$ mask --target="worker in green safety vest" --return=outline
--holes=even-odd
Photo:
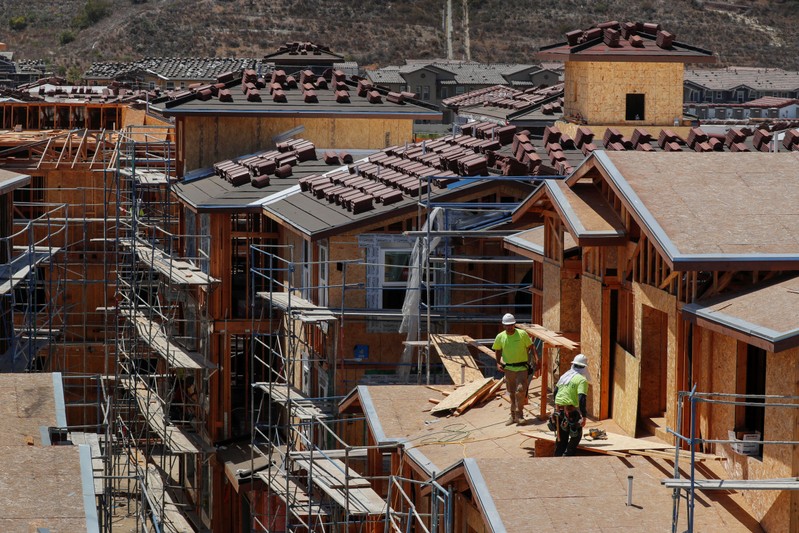
[[[588,387],[590,380],[590,374],[587,368],[587,357],[583,354],[579,354],[573,359],[571,369],[561,376],[555,387],[553,395],[555,399],[555,410],[550,418],[550,427],[554,424],[557,438],[555,452],[556,457],[574,455],[582,437],[582,432],[586,422],[586,406]]]
[[[505,425],[520,424],[524,422],[523,408],[527,393],[529,372],[536,372],[535,368],[539,367],[532,341],[526,331],[516,328],[516,320],[513,314],[507,313],[502,318],[503,331],[496,336],[492,348],[495,352],[496,361],[498,370],[505,373],[506,387],[511,400],[510,417]]]

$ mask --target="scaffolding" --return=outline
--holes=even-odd
[[[673,479],[664,479],[661,484],[673,490],[672,533],[677,533],[679,527],[680,505],[684,501],[686,508],[687,533],[694,533],[696,491],[733,490],[741,491],[758,490],[774,490],[778,491],[799,490],[799,478],[793,477],[774,479],[699,479],[696,472],[697,452],[706,445],[728,445],[739,453],[750,455],[760,455],[765,445],[799,445],[798,440],[764,440],[759,434],[754,434],[757,438],[743,441],[736,438],[722,439],[701,438],[697,429],[697,407],[704,404],[709,415],[714,406],[722,408],[736,407],[758,409],[799,409],[799,396],[748,394],[714,393],[697,392],[695,387],[690,391],[679,391],[677,420],[680,427],[684,427],[684,405],[688,402],[688,435],[683,435],[680,431],[667,428],[668,432],[676,437]],[[680,478],[680,452],[684,445],[690,450],[689,461],[689,477]]]
[[[114,351],[113,393],[108,435],[110,443],[108,474],[112,477],[121,472],[121,482],[108,490],[136,494],[133,500],[137,531],[178,532],[204,530],[210,523],[210,482],[208,458],[214,452],[207,429],[208,380],[216,366],[208,360],[209,322],[203,307],[217,281],[209,275],[208,256],[181,257],[184,242],[210,238],[178,234],[178,210],[172,199],[171,185],[174,181],[174,133],[170,127],[139,126],[120,131],[113,160],[115,196],[110,204],[115,231],[103,238],[115,251],[115,307],[105,310],[114,325],[116,342],[108,347]],[[207,244],[195,247],[201,255]]]
[[[251,385],[251,471],[263,484],[251,499],[251,530],[275,533],[293,531],[405,531],[415,523],[421,531],[438,532],[443,524],[451,524],[450,493],[433,483],[419,483],[429,487],[436,495],[428,513],[418,509],[403,489],[410,481],[394,475],[363,477],[369,453],[382,453],[396,447],[350,445],[340,437],[342,421],[337,414],[338,399],[329,384],[336,382],[337,323],[347,312],[313,304],[306,297],[315,287],[296,287],[293,281],[295,273],[302,272],[305,265],[280,256],[278,248],[291,258],[293,249],[282,247],[252,246],[251,286],[253,290],[252,337],[250,351]],[[315,397],[310,391],[313,380],[319,385],[320,394]],[[345,282],[338,286],[343,303],[347,286]],[[333,345],[334,353],[328,354],[325,347]],[[324,342],[329,334],[333,343]]]
[[[64,306],[64,266],[62,248],[58,243],[68,227],[68,206],[64,205],[41,206],[44,212],[32,220],[15,219],[12,235],[0,237],[0,257],[4,258],[0,269],[0,289],[2,320],[0,335],[0,372],[28,372],[41,368],[42,360],[52,353],[52,348],[59,333],[58,321]]]

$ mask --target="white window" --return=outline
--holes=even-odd
[[[430,98],[430,86],[425,84],[422,88],[422,92],[421,99],[425,101],[429,100]]]
[[[410,269],[409,267],[411,251],[408,247],[408,249],[381,249],[380,274],[381,285],[380,296],[380,307],[384,309],[401,309],[404,301]]]
[[[319,278],[318,299],[317,304],[324,307],[328,306],[328,301],[329,293],[328,289],[329,281],[329,271],[328,267],[329,251],[327,240],[321,240],[318,245],[319,269]]]
[[[718,102],[723,100],[723,92],[721,91],[716,91],[715,94],[715,101],[717,101]]]
[[[456,86],[455,91],[456,94],[463,94],[465,91],[465,87],[463,86]]]

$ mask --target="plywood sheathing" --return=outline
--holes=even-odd
[[[615,348],[613,375],[613,399],[612,420],[629,435],[635,435],[638,416],[638,395],[640,364],[639,359],[635,357],[617,344]]]
[[[405,441],[405,447],[416,448],[439,469],[444,469],[465,457],[514,457],[518,460],[530,458],[533,453],[533,441],[518,432],[523,429],[530,429],[543,422],[530,420],[528,426],[505,426],[509,413],[508,403],[498,398],[479,407],[470,409],[457,418],[439,418],[431,414],[428,399],[431,395],[431,390],[424,386],[391,385],[387,386],[368,386],[375,414],[379,419],[387,438]],[[439,386],[444,390],[454,390],[454,386]]]
[[[431,341],[443,364],[446,370],[456,385],[460,385],[474,381],[483,379],[483,375],[474,358],[469,348],[469,341],[474,341],[469,337],[458,335],[438,335],[430,334]]]
[[[477,458],[477,464],[493,503],[508,533],[526,533],[530,531],[561,531],[566,520],[575,530],[622,533],[637,533],[643,531],[670,531],[672,516],[672,492],[659,484],[665,472],[671,472],[673,468],[667,460],[638,457],[600,457],[540,458],[528,461],[507,458]],[[730,496],[722,494],[699,495],[695,526],[695,531],[726,531],[739,533],[756,531],[757,525]],[[632,507],[626,506],[628,474],[633,476]],[[530,479],[539,483],[547,490],[531,490]],[[685,529],[685,513],[681,513],[679,532]]]
[[[588,366],[592,379],[587,398],[587,408],[589,416],[600,417],[600,401],[601,397],[600,390],[603,376],[601,371],[602,365],[602,345],[603,341],[602,328],[604,317],[602,311],[602,295],[603,287],[602,282],[584,274],[581,279],[582,283],[581,292],[581,317],[580,340],[581,352],[588,357]]]
[[[614,125],[626,122],[633,123],[637,126],[672,126],[675,118],[683,116],[683,75],[684,67],[682,63],[605,62],[567,61],[564,74],[564,114],[568,116],[580,115],[594,124]],[[646,98],[646,112],[641,121],[625,121],[626,113],[626,95],[633,93],[644,94]]]
[[[635,354],[642,354],[642,342],[643,306],[647,306],[666,314],[666,338],[667,342],[666,351],[666,407],[665,420],[667,427],[676,428],[677,424],[676,412],[677,390],[677,304],[676,297],[656,288],[635,282],[633,286],[634,308],[634,332]]]
[[[26,373],[24,374],[3,374],[0,378],[0,433],[0,446],[27,446],[30,438],[37,445],[41,445],[40,426],[57,426],[56,405],[54,395],[53,374],[44,374]]]
[[[736,354],[740,351],[739,344],[735,339],[697,326],[694,333],[693,354],[693,376],[699,390],[723,393],[735,393],[745,370]],[[716,444],[715,451],[725,457],[726,477],[732,479],[775,479],[795,476],[799,469],[797,447],[788,445],[766,445],[762,448],[763,458],[732,453],[729,445]],[[754,515],[768,531],[788,532],[796,530],[798,517],[790,509],[796,509],[795,492],[754,491],[741,491],[742,496],[751,507]],[[766,394],[799,394],[799,376],[796,365],[799,349],[793,349],[782,352],[767,354]],[[698,430],[703,438],[725,440],[729,437],[727,431],[737,428],[735,406],[701,403],[697,405]],[[770,408],[766,410],[763,440],[798,440],[797,427],[799,420],[795,409]]]
[[[544,261],[543,266],[543,326],[551,330],[557,331],[561,331],[561,266],[548,261]]]
[[[0,445],[0,460],[3,481],[0,485],[0,531],[12,533],[24,533],[33,532],[40,528],[55,532],[68,532],[87,531],[86,510],[84,506],[79,455],[79,448],[75,446],[34,447],[26,446],[23,451],[17,446]],[[34,375],[25,373],[25,378]]]
[[[202,116],[181,118],[185,125],[184,131],[185,167],[186,171],[209,166],[215,162],[266,149],[274,146],[273,137],[300,126],[305,128],[301,136],[317,146],[333,149],[380,149],[393,145],[399,145],[413,140],[412,127],[414,122],[409,119],[374,118],[370,119],[340,118],[316,118],[224,117]]]
[[[579,446],[579,449],[601,453],[612,453],[626,452],[633,450],[669,450],[673,459],[674,446],[653,437],[644,439],[634,438],[620,433],[612,421],[603,421],[598,423],[589,423],[590,428],[595,427],[606,431],[607,439],[591,441],[584,437]],[[555,438],[554,432],[550,431],[544,427],[522,432],[523,434],[532,438],[541,439],[554,442]],[[584,435],[588,433],[586,428]]]

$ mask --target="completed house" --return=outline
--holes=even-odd
[[[536,65],[514,64],[486,64],[469,61],[447,60],[406,60],[406,65],[390,66],[366,72],[366,77],[377,85],[386,87],[394,91],[406,91],[415,93],[421,100],[437,105],[441,104],[444,99],[451,98],[475,90],[488,88],[497,85],[507,85],[522,91],[532,88],[555,85],[559,82],[560,72]],[[454,115],[446,111],[443,122],[447,124],[452,122]]]
[[[732,66],[718,69],[703,69],[693,68],[684,70],[684,78],[683,99],[686,104],[739,104],[766,97],[799,99],[799,72],[787,71],[777,68],[739,67]]]

